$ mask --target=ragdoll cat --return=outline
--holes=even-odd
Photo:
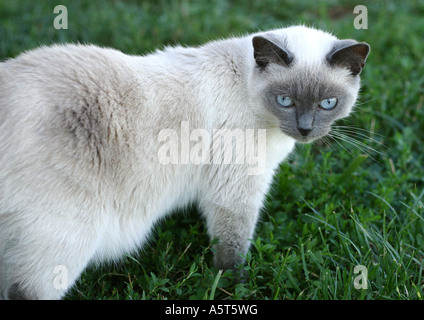
[[[33,50],[0,64],[0,298],[55,299],[63,297],[89,263],[119,259],[124,253],[140,248],[155,223],[173,210],[194,202],[204,216],[210,238],[218,239],[213,263],[219,268],[230,268],[242,261],[254,232],[256,222],[275,170],[293,149],[296,142],[307,143],[328,134],[333,122],[348,115],[357,98],[360,82],[359,76],[370,49],[368,44],[349,40],[340,40],[325,32],[301,26],[269,31],[232,39],[211,42],[196,48],[172,47],[144,56],[129,56],[115,50],[88,45],[56,45]],[[242,157],[242,161],[218,162],[225,153],[237,151],[232,139],[238,133],[246,141],[236,155],[256,154],[256,163]],[[229,134],[233,137],[219,148],[214,145],[216,132],[219,139]],[[66,273],[65,281],[58,283],[58,269]],[[254,171],[258,163],[262,163],[262,169]]]

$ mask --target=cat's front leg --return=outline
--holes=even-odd
[[[254,231],[258,215],[259,209],[257,208],[245,206],[233,206],[227,207],[216,205],[208,205],[205,213],[208,232],[211,239],[217,239],[218,243],[214,247],[215,252],[214,257],[214,265],[220,269],[227,269],[234,268],[236,265],[244,262],[244,257],[248,250],[250,245],[250,240],[253,236]]]

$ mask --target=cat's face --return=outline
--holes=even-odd
[[[256,64],[252,77],[258,86],[254,93],[258,95],[258,103],[272,116],[283,133],[302,143],[306,143],[322,137],[328,134],[334,121],[348,116],[356,100],[359,89],[359,76],[369,52],[369,46],[364,43],[359,43],[353,40],[340,40],[320,31],[314,36],[322,41],[311,41],[311,29],[305,29],[308,34],[304,39],[296,38],[297,44],[286,35],[278,37],[274,34],[253,37],[254,56]],[[303,29],[299,29],[297,36],[301,38]],[[309,48],[307,41],[312,42]],[[306,50],[311,51],[305,55]]]

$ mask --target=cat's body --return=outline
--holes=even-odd
[[[279,163],[292,151],[296,141],[308,142],[325,134],[334,120],[348,115],[359,91],[359,79],[354,69],[359,60],[365,62],[368,49],[346,62],[330,53],[338,52],[340,41],[325,33],[301,26],[260,34],[267,38],[249,36],[214,42],[198,48],[169,48],[144,57],[128,56],[118,51],[90,46],[68,45],[37,49],[0,64],[0,298],[61,298],[89,263],[118,259],[126,252],[133,251],[142,245],[156,221],[176,209],[195,202],[205,217],[210,237],[220,239],[216,247],[215,264],[225,269],[243,261],[241,257],[248,249],[260,209]],[[182,162],[186,152],[182,123],[188,124],[190,130],[200,128],[213,135],[216,129],[267,131],[264,168],[255,174],[248,174],[251,162],[225,164]],[[273,96],[287,95],[286,88],[297,102],[303,91],[308,96],[338,93],[342,111],[309,111],[308,107],[286,106],[281,110],[271,102]],[[179,138],[179,163],[162,163],[159,154],[164,142],[159,138],[163,129],[173,130]],[[66,267],[67,287],[57,286],[57,266]],[[294,131],[284,121],[290,117],[297,123]],[[257,148],[261,140],[258,133],[253,144],[245,148]],[[336,89],[321,88],[321,83],[327,87],[331,81]],[[277,45],[285,50],[276,53]],[[330,117],[324,126],[317,125]],[[286,81],[291,85],[278,87]],[[279,60],[274,61],[273,52]]]

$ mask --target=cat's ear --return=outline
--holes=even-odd
[[[365,65],[366,60],[368,55],[370,51],[370,46],[366,43],[362,42],[358,42],[354,40],[340,40],[335,43],[333,48],[327,56],[327,61],[332,65],[348,68],[353,76],[358,75],[362,70]]]
[[[254,58],[258,67],[262,68],[266,67],[270,63],[274,63],[279,64],[285,66],[289,66],[293,59],[291,54],[273,42],[261,36],[255,36],[252,40],[254,51]]]

